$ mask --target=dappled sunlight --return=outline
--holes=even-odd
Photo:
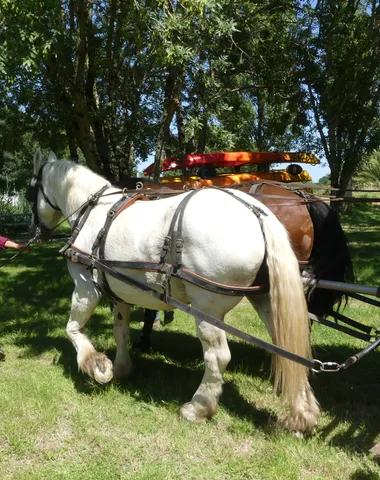
[[[201,344],[195,336],[195,324],[193,318],[179,311],[175,311],[174,322],[152,332],[152,350],[147,354],[132,352],[133,370],[128,380],[101,386],[78,371],[75,349],[67,337],[65,329],[69,314],[73,284],[64,261],[57,252],[61,245],[46,244],[18,257],[0,271],[1,297],[0,335],[7,354],[3,375],[11,376],[16,388],[24,388],[27,395],[38,382],[37,372],[55,383],[57,403],[47,409],[51,418],[45,420],[49,430],[37,429],[35,437],[20,442],[23,448],[38,448],[50,453],[64,449],[77,438],[75,422],[86,425],[91,414],[88,406],[97,408],[108,427],[99,426],[103,437],[110,441],[110,424],[114,431],[128,432],[132,422],[135,428],[134,435],[143,445],[154,432],[153,422],[167,422],[198,438],[200,430],[210,436],[240,438],[235,454],[240,461],[252,454],[252,448],[267,449],[269,444],[281,446],[306,457],[309,449],[326,449],[326,454],[339,455],[352,462],[379,441],[380,411],[379,407],[380,383],[376,372],[380,371],[380,351],[373,352],[347,370],[332,374],[313,374],[310,382],[323,411],[320,424],[314,436],[300,444],[278,428],[276,421],[282,410],[280,398],[275,396],[269,374],[272,356],[267,352],[228,335],[232,358],[225,374],[225,384],[220,400],[218,414],[204,426],[195,426],[178,422],[179,405],[190,400],[202,377],[204,370]],[[370,230],[346,228],[359,281],[366,284],[378,285],[380,266],[377,253],[379,246],[375,212]],[[342,362],[365,347],[366,343],[319,325],[314,325],[311,334],[314,359]],[[109,301],[103,299],[86,327],[97,349],[113,360],[117,352],[112,333],[113,315]],[[244,299],[226,317],[226,322],[264,340],[269,340],[269,334],[248,301]],[[375,308],[351,299],[343,313],[380,329],[380,319]],[[131,315],[131,344],[139,337],[144,309],[133,307]],[[24,425],[31,429],[35,418],[44,418],[43,405],[49,405],[46,398],[40,405],[37,401],[28,403],[37,411],[24,419]],[[75,402],[74,414],[64,414],[64,424],[60,427],[53,418],[62,418],[61,408],[71,408]],[[8,407],[8,415],[20,415],[20,409]],[[48,395],[47,379],[43,379],[42,395]],[[304,461],[305,476],[314,469]],[[351,478],[360,478],[360,468],[351,468],[358,473]],[[145,418],[145,427],[138,426]],[[11,398],[13,389],[5,397]],[[358,211],[356,219],[363,214]]]

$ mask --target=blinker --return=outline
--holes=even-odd
[[[32,183],[28,185],[26,191],[26,198],[28,202],[33,203],[36,201],[36,200],[38,189],[36,185],[32,185]]]

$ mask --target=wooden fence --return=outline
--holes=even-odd
[[[31,213],[24,213],[20,214],[0,214],[0,234],[9,232],[22,233],[27,232],[31,224],[31,217],[32,217]]]

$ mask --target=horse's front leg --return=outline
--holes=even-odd
[[[90,272],[81,265],[69,263],[69,270],[74,281],[75,285],[74,291],[72,297],[71,314],[66,329],[67,334],[74,346],[77,352],[77,361],[79,369],[84,373],[95,379],[98,383],[108,383],[113,377],[113,370],[112,363],[105,354],[96,351],[89,339],[84,332],[85,325],[91,316],[98,303],[100,298],[100,294],[93,284]]]
[[[116,355],[114,363],[114,376],[118,379],[126,378],[130,373],[132,365],[129,353],[130,325],[130,319],[131,305],[122,303],[114,303],[114,325],[113,329],[116,346]]]

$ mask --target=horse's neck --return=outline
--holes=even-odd
[[[67,161],[62,165],[57,165],[53,168],[51,178],[51,183],[57,195],[57,202],[65,217],[70,217],[72,221],[77,217],[77,213],[81,206],[86,203],[89,197],[99,191],[102,186],[109,183],[107,180],[101,177],[85,167]]]

